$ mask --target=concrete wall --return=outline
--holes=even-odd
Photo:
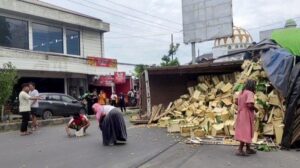
[[[0,65],[4,64],[2,63],[12,62],[15,67],[19,70],[47,71],[54,72],[62,72],[75,73],[93,75],[99,75],[112,74],[118,69],[114,68],[98,67],[88,65],[85,59],[70,57],[62,55],[50,53],[44,53],[18,49],[13,49],[4,47],[0,47]]]
[[[101,36],[100,32],[91,31],[87,30],[83,30],[82,33],[83,51],[84,57],[90,56],[103,57],[102,47],[101,40]]]

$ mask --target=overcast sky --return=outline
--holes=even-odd
[[[190,46],[183,44],[182,25],[181,0],[43,0],[43,1],[73,10],[102,19],[102,20],[111,24],[111,31],[105,34],[105,57],[118,59],[119,62],[125,62],[139,64],[159,64],[163,55],[167,53],[171,39],[170,34],[174,32],[174,42],[182,44],[181,45],[177,54],[181,64],[185,64],[191,60]],[[299,17],[295,20],[299,23],[300,19],[300,13],[299,8],[300,4],[300,0],[233,0],[233,11],[234,25],[247,29],[252,35],[255,41],[259,41],[258,31],[274,28],[278,28],[283,26],[286,19]],[[211,41],[206,43],[198,44],[196,48],[200,50],[200,54],[206,53],[211,51],[212,45]],[[128,73],[128,68],[125,69]],[[133,8],[130,9],[125,7]]]

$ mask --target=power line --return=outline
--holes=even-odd
[[[285,21],[282,21],[284,20],[276,22],[275,22],[268,24],[255,27],[253,27],[246,30],[254,30],[259,29],[265,27],[271,26],[276,24],[280,24]],[[295,19],[300,19],[300,16],[292,18],[291,19],[297,20]]]
[[[131,15],[122,11],[107,7],[108,6],[101,5],[97,3],[89,1],[90,0],[85,0],[85,1],[100,7],[111,10],[124,15],[140,20],[145,21],[143,22],[148,22],[152,24],[153,24],[167,28],[169,28],[176,29],[173,27],[169,27],[165,25],[157,23],[154,23],[153,20],[147,20],[144,18],[139,17],[137,16]]]
[[[169,41],[166,41],[158,39],[154,39],[141,36],[132,36],[128,34],[122,34],[129,37],[126,38],[132,37],[133,38],[137,38],[145,40],[148,40],[157,41],[155,42],[159,41],[164,42],[164,43]],[[67,0],[70,1],[71,1],[81,5],[92,9],[96,10],[98,9],[92,8],[94,7],[88,6],[87,5],[71,0]],[[122,24],[116,23],[112,23],[114,24],[123,26]],[[124,26],[128,26],[129,25],[124,25]],[[109,38],[108,40],[110,40]]]
[[[142,35],[134,35],[119,37],[108,37],[111,39],[116,39],[129,38],[144,37],[149,37],[160,36],[164,36],[172,34],[177,34],[183,32],[181,31],[172,33],[164,34],[156,34]]]
[[[155,27],[166,30],[170,30],[172,28],[167,27],[163,25],[164,26],[155,23],[146,21],[142,19],[138,20],[136,17],[135,19],[126,17],[124,15],[126,15],[130,17],[132,17],[125,13],[123,13],[123,15],[117,14],[110,11],[116,11],[115,9],[109,8],[98,4],[93,2],[87,1],[88,2],[95,5],[103,8],[109,11],[106,11],[102,9],[91,6],[89,6],[74,0],[68,0],[68,1],[78,4],[82,6],[89,7],[87,8],[93,9],[97,11],[99,11],[99,10],[111,15],[117,16],[121,18],[133,21],[141,24],[150,26]],[[119,12],[117,13],[122,13],[120,12]],[[143,21],[140,21],[141,20]]]
[[[166,21],[170,23],[172,23],[178,25],[182,25],[181,23],[175,22],[171,20],[156,16],[145,12],[131,7],[124,5],[120,3],[114,2],[110,0],[105,0],[108,2],[117,6],[123,7],[124,8],[129,9],[142,14],[150,16],[154,18],[155,18]]]

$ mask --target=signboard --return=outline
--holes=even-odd
[[[115,72],[114,75],[114,80],[115,84],[122,84],[126,83],[126,73],[124,72]]]
[[[104,86],[108,87],[113,86],[114,81],[114,77],[110,75],[106,75],[104,76],[100,76],[98,82],[99,80],[99,84],[100,86]]]
[[[88,56],[87,59],[87,63],[92,66],[102,67],[117,68],[117,60],[115,59],[102,58],[98,57],[94,57]]]
[[[217,38],[228,37],[233,35],[233,28],[232,5],[232,0],[182,0],[183,25],[184,42],[187,43],[201,42],[206,41],[213,40]]]

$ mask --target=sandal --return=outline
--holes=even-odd
[[[256,154],[257,152],[255,150],[251,149],[247,149],[246,152],[246,154]]]
[[[243,151],[239,151],[235,153],[237,157],[238,156],[249,156]]]

